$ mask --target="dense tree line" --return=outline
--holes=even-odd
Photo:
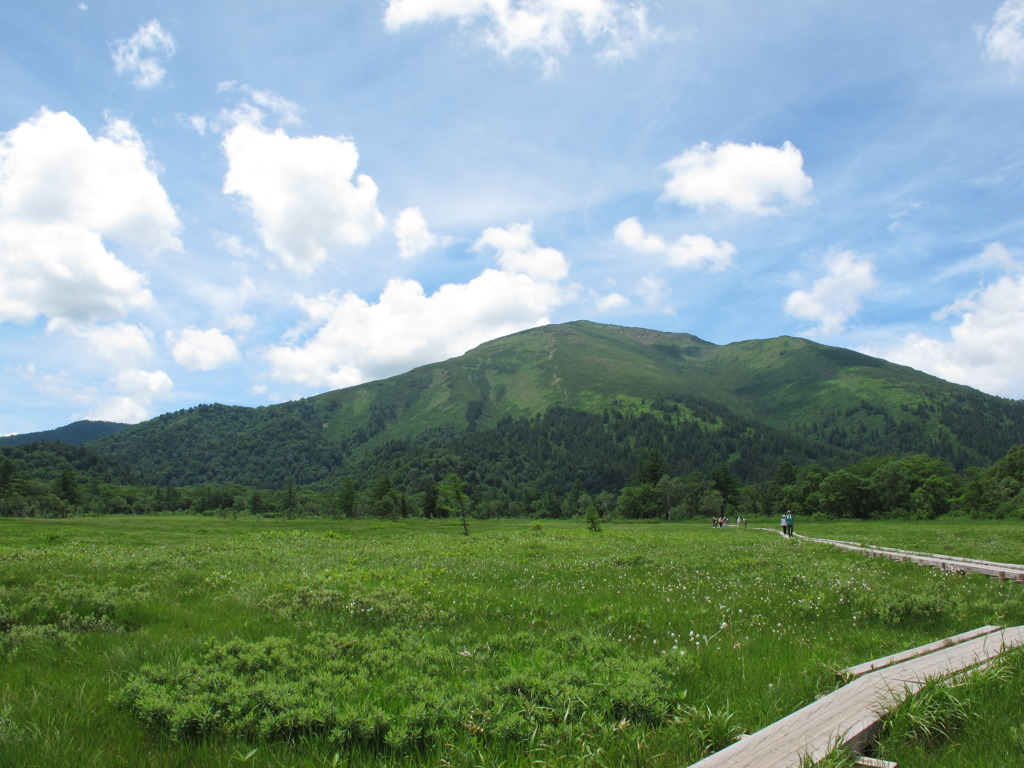
[[[617,486],[588,485],[593,476],[588,471],[565,477],[561,483],[515,485],[505,476],[490,477],[474,469],[460,474],[458,456],[434,454],[412,474],[399,479],[384,472],[366,483],[349,476],[327,486],[302,486],[289,477],[280,489],[260,489],[240,484],[142,485],[127,469],[84,448],[48,443],[0,450],[0,516],[64,517],[81,514],[128,514],[183,513],[293,517],[462,517],[518,517],[608,519],[678,519],[734,514],[775,516],[787,509],[802,515],[865,519],[892,518],[930,519],[951,514],[979,518],[1024,518],[1024,444],[1015,446],[989,468],[973,467],[959,473],[950,462],[922,454],[870,458],[831,469],[813,461],[798,466],[781,460],[767,479],[745,482],[729,461],[677,473],[659,447],[638,447],[622,460],[631,462],[631,469]],[[553,445],[546,457],[551,462],[566,448]]]

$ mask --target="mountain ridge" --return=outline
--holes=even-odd
[[[530,329],[487,342],[457,357],[421,366],[399,375],[290,402],[258,407],[203,405],[160,416],[91,442],[90,446],[129,463],[152,482],[162,484],[237,482],[258,487],[280,487],[286,482],[330,486],[351,475],[364,482],[383,470],[412,485],[447,469],[490,472],[497,483],[543,476],[549,484],[572,482],[572,462],[618,466],[601,483],[620,480],[633,450],[657,449],[674,458],[681,470],[725,461],[754,479],[769,473],[772,461],[841,463],[870,455],[924,452],[946,459],[958,467],[992,463],[1022,438],[1024,403],[999,398],[867,355],[795,337],[780,337],[716,345],[693,335],[576,321]],[[493,455],[487,468],[475,468],[482,438],[538,456],[531,459]],[[557,430],[586,430],[592,444],[580,445]],[[557,473],[549,470],[559,461],[567,466]]]
[[[130,425],[116,422],[89,420],[81,420],[53,429],[36,432],[16,434],[0,437],[0,447],[11,447],[24,445],[37,442],[60,442],[70,445],[82,445],[118,431]]]

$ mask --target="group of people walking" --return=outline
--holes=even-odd
[[[721,517],[711,517],[713,527],[717,528],[726,527],[729,523],[729,519],[726,515]],[[737,527],[743,526],[742,527],[746,528],[747,518],[742,516],[738,516],[735,523]]]
[[[793,537],[794,518],[792,512],[788,510],[781,516],[780,523],[781,531],[784,536],[791,538]],[[716,528],[721,528],[729,525],[729,518],[725,516],[711,518],[712,526]],[[736,519],[736,526],[745,528],[747,523],[747,518],[739,516]]]

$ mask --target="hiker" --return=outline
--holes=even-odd
[[[787,536],[787,523],[786,514],[783,514],[780,519],[780,523],[781,531],[782,535]]]
[[[794,530],[793,525],[793,516],[791,511],[787,510],[785,518],[786,522],[787,535],[792,539]]]

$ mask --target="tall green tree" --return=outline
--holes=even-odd
[[[722,462],[713,467],[707,476],[711,487],[721,494],[723,501],[723,509],[736,504],[740,485],[739,479],[730,469],[728,463]]]
[[[293,478],[289,476],[287,479],[284,491],[283,507],[286,517],[290,519],[296,516],[298,508],[298,504],[296,486]]]
[[[616,509],[617,513],[622,517],[629,519],[644,519],[662,517],[662,497],[654,483],[643,483],[638,484],[625,486],[620,493]]]

